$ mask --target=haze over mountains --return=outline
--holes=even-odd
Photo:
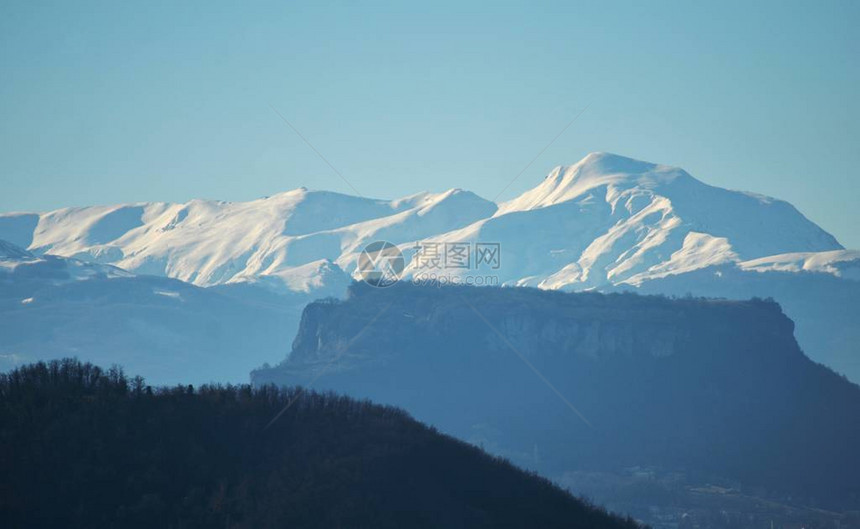
[[[218,288],[201,288],[175,279],[153,276],[137,276],[112,266],[88,263],[75,259],[48,255],[38,256],[4,242],[0,250],[0,371],[34,360],[72,355],[109,365],[133,366],[140,373],[160,383],[201,382],[244,379],[248,370],[283,352],[295,334],[294,316],[309,300],[301,296],[265,296],[266,292],[224,291]]]
[[[667,299],[661,296],[548,292],[531,288],[425,287],[403,284],[381,289],[358,283],[343,301],[322,300],[306,307],[292,351],[281,364],[253,372],[255,385],[308,386],[402,407],[422,420],[594,497],[617,512],[627,512],[656,525],[667,522],[656,515],[667,514],[675,524],[701,506],[693,521],[701,527],[761,527],[782,516],[784,507],[852,511],[860,507],[856,448],[860,443],[860,388],[803,355],[792,334],[794,325],[774,302],[762,300]],[[713,525],[703,523],[709,516],[725,511],[745,514],[740,521]],[[708,493],[706,484],[721,484],[728,492]],[[732,504],[740,498],[752,503],[740,508]],[[798,518],[809,523],[808,512]]]
[[[201,287],[216,287],[234,297],[310,299],[342,295],[356,271],[357,254],[370,242],[384,239],[400,246],[409,257],[417,241],[500,243],[502,265],[494,272],[502,284],[566,290],[633,290],[732,297],[771,296],[783,304],[787,314],[796,321],[800,345],[810,356],[859,381],[860,369],[855,343],[860,339],[860,252],[844,249],[835,238],[782,200],[708,186],[681,169],[595,152],[574,165],[554,169],[538,186],[513,200],[498,205],[463,190],[418,194],[390,201],[299,189],[244,203],[194,200],[185,204],[147,203],[63,209],[44,213],[7,213],[0,215],[0,238],[30,252],[27,256],[5,255],[7,271],[15,262],[49,254],[117,268],[133,274],[163,276]],[[47,351],[0,339],[0,354],[17,354],[28,360],[43,358]],[[299,316],[296,309],[285,324],[293,329]],[[413,263],[406,276],[417,273]],[[445,271],[463,276],[469,271]]]
[[[638,525],[583,503],[553,484],[414,421],[402,410],[355,401],[341,396],[243,386],[151,388],[143,379],[70,360],[24,366],[0,377],[0,517],[3,527],[76,528],[337,528],[519,528],[636,529]]]

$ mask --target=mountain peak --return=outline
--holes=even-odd
[[[612,153],[599,151],[589,153],[573,166],[599,172],[602,174],[610,174],[623,173],[634,174],[648,172],[658,166],[656,164]]]
[[[681,176],[693,179],[681,169],[676,167],[657,164],[606,152],[592,152],[574,165],[559,168],[559,174],[564,176],[566,185],[579,184],[579,186],[593,187],[610,183],[627,187],[641,186],[651,188],[657,185],[671,182]]]
[[[498,215],[509,212],[534,209],[549,206],[576,199],[594,188],[611,185],[623,189],[638,188],[653,189],[675,181],[680,178],[696,180],[679,168],[655,164],[606,152],[592,152],[573,165],[555,167],[539,185],[516,198],[501,205]]]

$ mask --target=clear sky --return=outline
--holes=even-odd
[[[587,110],[499,197],[506,200],[537,184],[555,165],[574,163],[590,151],[607,151],[684,168],[708,184],[763,193],[788,200],[849,247],[860,248],[860,105],[860,30],[860,2],[529,2],[470,4],[459,2],[374,3],[218,2],[43,2],[4,0],[0,3],[0,211],[43,210],[72,205],[199,198],[246,200],[302,186],[354,193],[271,109],[272,104],[365,196],[391,198],[427,189],[466,188],[493,199],[585,106]]]

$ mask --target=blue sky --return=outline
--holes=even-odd
[[[485,3],[343,3],[137,2],[38,2],[5,0],[0,11],[0,211],[42,210],[71,205],[159,200],[184,201],[195,197],[242,201],[302,186],[353,192],[270,108],[274,104],[363,195],[390,198],[427,189],[467,188],[491,199],[585,107],[583,115],[499,198],[508,199],[538,183],[553,166],[575,162],[590,151],[607,151],[682,167],[709,184],[767,194],[788,200],[849,247],[860,248],[860,140],[858,125],[860,2],[631,2]]]

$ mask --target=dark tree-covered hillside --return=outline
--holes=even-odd
[[[202,527],[351,527],[536,527],[607,528],[635,527],[635,523],[611,516],[576,499],[554,485],[418,423],[401,410],[333,395],[243,386],[153,389],[115,369],[108,371],[72,360],[26,366],[0,377],[0,527],[165,527],[183,528]],[[293,399],[295,403],[267,429],[266,424]]]

